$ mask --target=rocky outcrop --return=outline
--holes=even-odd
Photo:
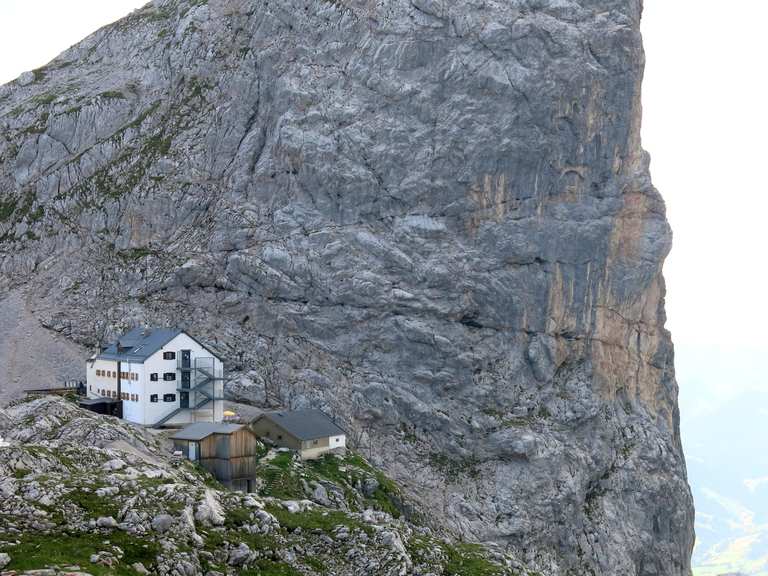
[[[664,324],[662,264],[672,241],[662,200],[650,181],[647,156],[640,147],[642,55],[639,0],[555,1],[295,0],[159,0],[87,38],[48,65],[0,89],[0,269],[8,288],[27,291],[43,324],[89,347],[131,323],[181,323],[224,351],[233,373],[232,392],[265,402],[321,406],[343,419],[353,441],[429,505],[433,521],[471,539],[502,543],[547,574],[688,575],[693,516],[679,434],[672,345]]]
[[[13,406],[9,411],[15,432],[9,445],[0,447],[0,568],[31,576],[99,573],[129,573],[186,576],[247,573],[358,576],[370,574],[397,576],[408,574],[455,574],[463,566],[471,566],[475,573],[505,576],[528,576],[528,572],[509,554],[454,543],[426,527],[385,511],[388,492],[382,492],[376,500],[364,500],[354,487],[355,481],[373,474],[395,492],[397,486],[358,455],[329,456],[317,462],[303,464],[291,453],[267,451],[259,463],[258,477],[263,485],[258,494],[231,493],[187,460],[171,457],[161,438],[118,420],[85,412],[58,398],[39,398]],[[283,496],[301,496],[304,478],[321,481],[335,492],[347,494],[343,510],[330,504],[322,505],[306,500],[284,500],[268,493],[281,492]],[[91,434],[94,424],[106,431],[98,439]],[[123,444],[108,438],[119,437]]]

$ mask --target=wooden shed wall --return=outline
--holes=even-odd
[[[257,451],[257,438],[250,430],[244,428],[232,434],[213,434],[201,441],[200,445],[201,458],[218,458],[225,459],[256,455]]]
[[[213,434],[200,442],[200,463],[214,475],[219,481],[226,482],[236,479],[255,478],[256,472],[257,438],[249,429],[243,429],[230,435],[222,434]]]

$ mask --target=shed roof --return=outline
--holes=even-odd
[[[200,441],[209,436],[215,434],[219,434],[230,435],[244,428],[244,425],[217,423],[204,423],[194,423],[184,428],[172,436],[171,439],[180,440]]]
[[[306,409],[302,410],[267,412],[259,418],[266,418],[300,440],[310,440],[327,437],[345,435],[345,431],[334,422],[332,418],[322,411],[315,409]]]

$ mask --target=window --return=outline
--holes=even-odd
[[[177,401],[176,400],[176,395],[174,394],[165,394],[163,398],[163,401],[168,403]]]
[[[158,374],[156,373],[151,373],[150,376],[150,381],[158,381]]]
[[[176,379],[176,373],[174,372],[165,372],[163,376],[163,380],[166,381],[175,381]]]
[[[97,377],[100,377],[101,375],[101,370],[99,369],[97,369],[96,372],[95,371]]]
[[[338,443],[340,442],[340,438],[336,438],[335,440],[337,444]]]
[[[176,358],[176,353],[174,352],[164,352],[163,355],[164,360],[175,360]]]
[[[131,380],[138,381],[138,374],[136,373],[131,373]]]
[[[312,445],[316,446],[317,444],[318,446],[318,440],[313,440],[312,443]]]
[[[158,395],[156,394],[154,394],[150,396],[150,402],[153,403],[157,403],[158,401]]]
[[[107,371],[106,373],[107,377],[111,377],[111,371]]]

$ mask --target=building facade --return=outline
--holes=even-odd
[[[195,423],[184,428],[171,437],[175,450],[180,451],[188,459],[198,463],[207,470],[227,488],[247,492],[255,491],[256,466],[259,443],[254,433],[244,425],[207,423]]]
[[[103,348],[101,352],[87,361],[87,393],[89,398],[112,398],[122,402],[122,418],[146,426],[176,425],[193,422],[220,422],[223,418],[223,363],[213,352],[188,334],[178,329],[166,329],[136,328],[123,335],[115,342]]]
[[[305,460],[318,458],[329,452],[344,452],[346,448],[346,432],[329,416],[320,410],[303,410],[268,412],[261,415],[250,426],[256,435],[275,445],[292,449],[298,452],[301,458]]]

